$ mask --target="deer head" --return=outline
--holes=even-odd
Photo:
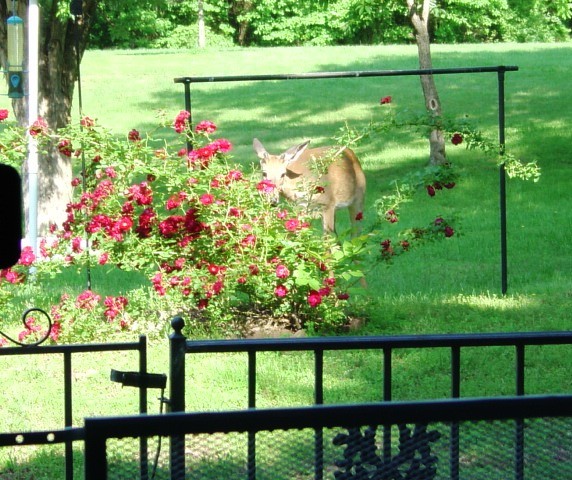
[[[292,147],[279,155],[270,155],[258,139],[254,139],[253,147],[260,160],[263,178],[273,183],[276,187],[276,196],[273,200],[278,201],[278,194],[293,202],[321,208],[323,226],[326,233],[335,232],[335,209],[347,207],[350,213],[350,218],[354,227],[358,216],[362,211],[365,192],[365,176],[358,159],[354,152],[348,148],[337,149],[332,147],[307,149],[310,141]]]

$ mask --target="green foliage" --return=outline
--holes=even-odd
[[[174,49],[192,49],[197,47],[198,37],[198,24],[192,25],[178,25],[166,35],[159,38],[152,43],[152,47]],[[230,47],[235,45],[230,37],[215,33],[208,27],[206,27],[206,38],[208,47],[215,48],[219,48]]]
[[[235,0],[228,2],[221,0],[203,1],[204,19],[209,30],[208,43],[213,46],[226,46],[231,37],[235,43],[246,46],[373,44],[410,43],[414,39],[405,0],[334,0],[328,1],[316,0],[300,2],[295,0]],[[571,4],[566,0],[547,2],[540,0],[441,0],[433,2],[430,24],[433,42],[444,43],[515,41],[560,41],[570,38]],[[186,48],[196,45],[196,29],[192,27],[198,20],[197,1],[150,0],[135,3],[131,0],[119,2],[99,2],[97,19],[91,33],[90,46],[100,48],[111,47]],[[195,39],[185,39],[188,34]]]
[[[537,0],[440,0],[431,11],[433,22],[432,26],[434,41],[441,43],[485,42],[498,41],[561,41],[569,38],[570,30],[566,23],[570,16],[571,5],[561,1],[556,4]]]
[[[4,164],[19,168],[27,154],[27,149],[26,144],[22,143],[22,139],[25,134],[25,129],[5,120],[9,117],[9,113],[7,109],[0,109],[0,158]]]

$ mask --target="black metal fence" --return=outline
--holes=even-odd
[[[572,478],[572,396],[520,397],[485,399],[460,399],[426,402],[390,402],[366,405],[326,406],[199,413],[172,413],[168,415],[87,419],[85,425],[86,480],[130,480],[137,477],[137,439],[143,436],[163,437],[172,444],[184,439],[184,458],[171,458],[166,454],[158,458],[158,467],[153,472],[153,479],[260,479],[276,480],[307,479],[361,479],[416,480],[443,479],[504,480],[508,479],[561,480]]]
[[[139,413],[147,413],[147,388],[157,387],[157,378],[147,372],[147,350],[145,336],[132,343],[53,346],[0,349],[0,356],[19,355],[59,355],[63,356],[64,428],[59,430],[0,433],[0,447],[64,444],[65,450],[65,470],[59,478],[73,479],[74,473],[74,442],[85,442],[85,479],[185,479],[189,478],[264,479],[405,479],[470,478],[563,479],[572,478],[572,397],[569,383],[563,383],[561,395],[526,396],[527,351],[530,346],[572,346],[572,332],[540,332],[469,335],[437,335],[381,337],[346,337],[189,341],[183,334],[184,322],[178,316],[171,321],[174,331],[170,339],[170,414],[87,419],[83,428],[73,426],[73,373],[72,358],[74,354],[131,350],[139,353],[138,372],[112,372],[112,379],[127,385],[139,387]],[[245,410],[229,412],[186,413],[186,364],[193,361],[193,353],[244,353],[247,365],[247,380],[245,388]],[[261,352],[307,352],[313,359],[313,405],[299,408],[257,409],[260,380],[256,364]],[[380,401],[356,405],[325,405],[325,353],[343,350],[379,352]],[[450,399],[413,402],[394,402],[394,378],[399,375],[398,351],[417,350],[443,348],[449,355]],[[465,380],[461,366],[466,350],[503,346],[514,354],[513,394],[505,398],[460,398]],[[167,376],[160,375],[163,387]]]
[[[535,345],[572,345],[572,332],[538,332],[483,334],[406,336],[382,337],[346,337],[304,338],[189,341],[182,334],[184,323],[179,316],[172,321],[174,332],[171,336],[170,395],[172,412],[185,412],[185,383],[186,355],[200,353],[242,352],[247,356],[248,370],[247,390],[245,394],[245,407],[252,409],[257,406],[257,353],[264,352],[308,351],[314,355],[314,405],[324,404],[324,352],[344,350],[374,350],[380,352],[380,375],[382,379],[382,387],[379,400],[390,402],[393,398],[392,390],[394,374],[393,359],[396,351],[407,349],[428,349],[443,348],[449,350],[450,388],[450,399],[460,399],[462,386],[461,363],[462,353],[470,348],[497,347],[506,347],[514,351],[514,395],[518,397],[526,394],[525,364],[527,347]],[[170,443],[171,479],[186,478],[178,472],[185,471],[186,449],[184,437],[173,436]],[[457,473],[462,461],[460,449],[461,438],[457,425],[452,423],[450,439],[450,456],[451,478],[460,478]],[[257,456],[253,430],[256,424],[252,423],[248,429],[247,456],[247,472],[257,471]],[[514,425],[514,437],[518,451],[523,450],[525,442],[523,422],[517,419]],[[515,478],[524,478],[525,460],[521,454],[514,466]],[[384,429],[382,435],[384,448],[391,449],[392,441],[391,429]],[[317,459],[325,447],[319,433],[316,437]],[[441,421],[445,413],[441,413],[428,421]],[[563,385],[563,393],[569,393],[571,385]],[[519,415],[513,414],[504,418],[518,419]],[[441,404],[441,408],[449,409],[450,404]],[[473,420],[468,414],[461,420]],[[529,412],[529,416],[536,416],[537,412]],[[430,408],[424,404],[417,408]],[[394,478],[381,476],[372,478]],[[429,477],[411,477],[416,478],[433,478]]]
[[[145,336],[140,336],[138,342],[99,344],[60,345],[0,348],[0,357],[13,356],[39,356],[43,358],[47,356],[61,356],[63,364],[63,401],[64,409],[62,417],[62,429],[57,429],[45,431],[31,431],[4,433],[0,433],[0,447],[15,447],[35,445],[51,445],[64,444],[65,454],[65,470],[57,478],[74,479],[74,453],[73,444],[84,439],[84,429],[73,425],[74,398],[73,389],[73,356],[84,353],[133,351],[138,353],[138,373],[145,374],[147,370],[147,344]],[[147,413],[147,388],[139,388],[139,413]],[[141,440],[141,458],[146,458],[146,443]],[[22,406],[26,406],[27,398],[17,399]],[[38,361],[38,372],[42,373],[42,362]],[[147,467],[144,462],[141,466],[141,471],[145,472]]]

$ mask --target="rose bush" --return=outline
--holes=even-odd
[[[0,272],[0,312],[10,311],[15,296],[30,297],[42,290],[44,279],[74,269],[107,268],[141,273],[148,281],[107,296],[91,290],[62,292],[49,310],[53,320],[52,341],[94,341],[123,331],[144,333],[152,337],[168,330],[168,319],[175,314],[184,314],[190,329],[216,329],[227,334],[245,333],[253,325],[272,323],[293,330],[304,328],[319,331],[339,328],[347,322],[348,303],[360,289],[354,285],[363,275],[359,265],[372,265],[372,259],[358,264],[356,260],[372,252],[380,260],[387,261],[428,239],[449,238],[456,234],[452,221],[439,216],[424,227],[405,230],[395,239],[384,238],[384,222],[398,223],[400,206],[421,191],[431,196],[454,187],[459,179],[452,164],[433,166],[414,172],[395,184],[394,191],[375,200],[378,221],[369,219],[370,231],[354,239],[323,237],[319,228],[311,228],[312,219],[305,209],[287,204],[275,207],[270,200],[276,187],[231,159],[232,143],[216,136],[217,125],[203,120],[191,131],[188,112],[182,110],[173,121],[162,125],[172,130],[168,140],[132,130],[123,138],[116,137],[87,116],[79,124],[51,133],[41,118],[27,129],[41,143],[55,140],[61,154],[76,160],[78,175],[72,182],[74,197],[67,208],[67,219],[62,226],[52,225],[50,236],[41,240],[37,259],[31,248],[24,248],[18,265]],[[407,126],[425,130],[433,127],[434,118],[399,119],[391,109],[392,96],[383,97],[379,103],[389,110],[382,121],[357,132],[347,128],[337,140],[341,145],[351,145],[370,134]],[[0,162],[19,166],[26,154],[25,130],[5,122],[9,112],[0,111]],[[444,124],[440,124],[452,144],[479,149],[492,156],[496,148],[477,131],[465,125]],[[524,166],[505,153],[509,173],[537,179],[538,171],[533,163]],[[20,338],[41,335],[33,317]],[[363,212],[358,212],[357,220],[363,220]]]
[[[269,195],[276,186],[259,181],[259,174],[249,174],[229,157],[232,144],[226,139],[212,137],[217,128],[212,122],[201,122],[190,132],[189,113],[182,111],[171,126],[179,136],[172,145],[133,130],[123,139],[118,139],[86,116],[77,127],[71,126],[56,133],[60,154],[85,161],[82,173],[73,180],[74,198],[67,208],[67,219],[62,226],[52,226],[50,237],[41,240],[38,259],[26,248],[18,265],[2,272],[2,281],[15,285],[27,279],[25,269],[34,266],[36,277],[86,265],[112,265],[122,270],[142,272],[147,278],[153,294],[136,293],[136,305],[129,294],[103,297],[89,289],[77,296],[64,295],[51,311],[61,339],[99,337],[110,329],[132,329],[141,327],[140,315],[155,317],[155,325],[162,324],[173,314],[182,313],[196,323],[235,332],[247,327],[253,320],[275,322],[293,330],[304,328],[324,329],[337,328],[345,322],[344,309],[352,283],[361,275],[334,239],[322,236],[320,230],[310,226],[312,219],[298,207],[283,205],[278,209],[271,204]],[[33,130],[40,144],[50,135],[42,128]],[[193,148],[181,148],[187,141]]]

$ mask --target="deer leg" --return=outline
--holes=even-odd
[[[358,219],[358,215],[362,216],[363,212],[363,202],[355,202],[348,206],[348,210],[352,227],[352,237],[355,237],[359,235],[361,230],[361,219]],[[365,290],[367,287],[367,282],[365,276],[360,278],[360,284]],[[361,262],[357,261],[357,266],[361,268]]]
[[[363,215],[363,205],[359,202],[355,202],[348,206],[348,211],[352,229],[352,237],[359,236],[361,229],[361,218],[357,217]]]
[[[325,206],[322,212],[322,218],[323,230],[324,234],[336,234],[335,227],[335,206]]]

